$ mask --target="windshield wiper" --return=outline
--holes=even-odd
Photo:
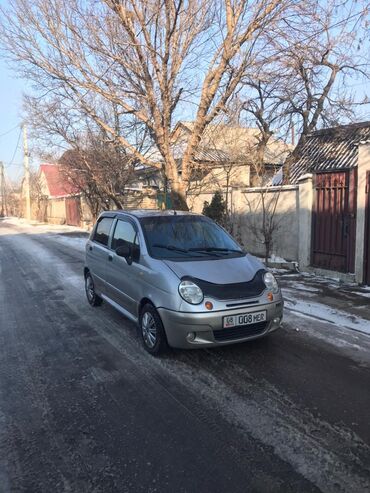
[[[219,256],[215,253],[211,253],[211,252],[204,249],[190,248],[192,249],[183,249],[179,247],[172,245],[157,244],[153,244],[152,247],[163,248],[172,251],[174,251],[186,254],[198,253],[202,255]]]
[[[189,253],[189,250],[180,248],[173,245],[155,244],[153,244],[152,247],[161,248],[163,248],[172,251],[178,251],[182,253]]]
[[[245,253],[241,250],[235,249],[222,248],[214,247],[199,247],[195,248],[190,248],[189,251],[196,251],[215,252],[222,252],[229,253],[227,252],[238,253]]]

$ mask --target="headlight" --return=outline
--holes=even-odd
[[[194,304],[200,304],[203,300],[203,293],[201,289],[196,284],[188,280],[184,280],[179,285],[179,293],[182,298],[189,303]]]
[[[279,291],[279,287],[276,279],[271,272],[266,272],[263,277],[263,280],[267,288],[273,292],[273,293],[277,293]]]

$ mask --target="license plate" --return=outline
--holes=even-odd
[[[245,313],[223,317],[223,328],[229,328],[237,326],[249,325],[261,322],[266,321],[266,311],[261,311],[257,312]]]

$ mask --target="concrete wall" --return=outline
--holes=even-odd
[[[265,256],[265,247],[262,236],[259,230],[262,223],[262,196],[265,201],[267,211],[276,204],[276,212],[273,217],[277,227],[273,235],[273,246],[272,253],[289,261],[298,261],[299,213],[299,186],[284,186],[282,187],[258,188],[230,187],[228,199],[229,210],[232,218],[232,227],[234,234],[249,252],[259,256]],[[190,209],[194,212],[201,213],[205,202],[212,202],[213,192],[208,192],[188,194],[188,202]],[[226,194],[225,189],[221,190],[224,200],[226,200]]]
[[[243,244],[248,251],[256,255],[264,256],[265,250],[264,237],[262,233],[263,215],[263,210],[267,212],[266,217],[272,219],[274,227],[272,235],[272,244],[271,253],[289,261],[298,261],[299,241],[299,186],[284,186],[279,187],[244,189],[234,189],[232,195],[232,212],[234,233]]]
[[[204,192],[203,193],[189,194],[187,195],[187,199],[188,205],[191,211],[194,212],[198,213],[202,213],[202,212],[205,200],[209,203],[210,203],[213,197],[214,193]],[[224,194],[222,190],[221,192],[225,199],[225,192]]]
[[[355,265],[355,271],[356,281],[362,283],[364,280],[364,264],[365,260],[364,256],[365,236],[365,216],[366,196],[365,192],[366,180],[366,174],[370,169],[370,144],[359,144],[358,171],[357,194],[357,208],[356,231],[356,242]]]
[[[299,189],[298,200],[299,202],[297,207],[298,211],[298,261],[300,269],[306,269],[311,264],[311,242],[312,220],[313,194],[313,179],[311,174],[306,174],[299,179]]]

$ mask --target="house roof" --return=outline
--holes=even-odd
[[[251,159],[251,155],[258,142],[260,132],[259,128],[237,126],[233,126],[222,124],[209,124],[204,131],[200,144],[193,158],[197,161],[219,162],[232,161],[247,161]],[[264,158],[265,164],[282,164],[293,147],[285,143],[281,140],[271,137],[266,149]],[[179,121],[172,134],[174,142],[174,150],[175,158],[181,159],[187,142],[187,136],[192,130],[194,126],[194,122],[184,121]]]
[[[295,183],[304,173],[311,172],[350,169],[357,166],[358,156],[358,144],[366,142],[370,142],[370,121],[317,130],[309,135],[303,148],[301,157],[297,162],[292,165],[290,172],[290,182]]]
[[[78,189],[73,184],[69,182],[67,178],[61,171],[59,165],[55,164],[44,163],[40,165],[40,171],[44,174],[49,192],[49,195],[53,197],[61,197],[69,195],[74,195],[78,193]]]

